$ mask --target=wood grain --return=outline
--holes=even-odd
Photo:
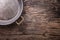
[[[60,13],[59,15],[60,11],[59,12],[60,8],[60,4],[58,0],[24,0],[24,9],[22,15],[23,16],[25,20],[24,21],[21,25],[17,26],[19,25],[16,25],[16,23],[11,24],[11,25],[1,27],[3,26],[0,26],[0,36],[1,34],[0,39],[3,40],[60,40]]]

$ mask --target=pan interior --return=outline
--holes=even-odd
[[[16,15],[18,11],[19,4],[17,0],[0,0],[0,20],[9,20],[16,16]]]

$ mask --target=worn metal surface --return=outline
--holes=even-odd
[[[59,12],[60,8],[60,5],[59,0],[24,0],[24,9],[22,15],[24,18],[25,19],[23,23],[19,26],[14,23],[5,27],[4,26],[0,26],[0,40],[60,40],[60,13],[59,15],[60,11]]]

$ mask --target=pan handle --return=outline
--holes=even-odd
[[[21,15],[21,20],[19,22],[17,21],[16,20],[16,24],[19,25],[24,21],[24,17],[22,16]]]

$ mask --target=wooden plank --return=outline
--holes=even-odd
[[[56,28],[56,30],[58,30],[59,29],[60,30],[60,23],[59,23],[60,22],[60,18],[56,18],[56,17],[59,17],[58,15],[59,15],[59,13],[55,13],[55,11],[58,11],[59,5],[55,7],[55,3],[57,5],[58,3],[57,0],[26,0],[24,1],[25,2],[25,7],[24,7],[24,10],[25,10],[26,14],[24,14],[24,18],[25,18],[24,23],[25,25],[22,26],[25,27],[25,30],[24,31],[25,34],[43,34],[51,30],[52,28]],[[53,9],[53,8],[56,8],[56,9]],[[60,35],[59,32],[57,34],[59,34]],[[54,29],[53,30],[54,31]],[[53,3],[53,4],[52,4]],[[57,9],[57,10],[56,10]],[[56,32],[57,32],[57,31]]]
[[[7,36],[1,36],[0,39],[3,40],[56,40],[60,39],[59,36],[53,36],[49,37],[40,35],[11,35]]]

